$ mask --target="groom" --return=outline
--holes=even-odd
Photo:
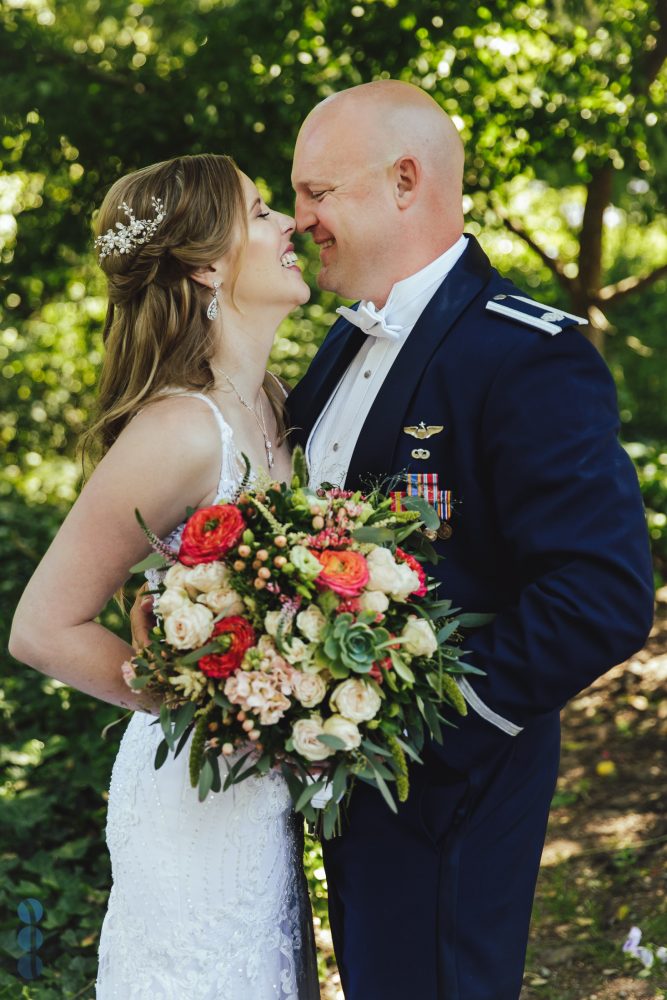
[[[344,309],[288,404],[294,439],[306,446],[314,483],[326,480],[356,490],[366,478],[408,472],[452,494],[435,545],[443,594],[467,611],[495,611],[495,621],[467,636],[468,660],[485,673],[461,684],[470,712],[439,744],[428,744],[424,766],[412,769],[410,797],[394,816],[376,791],[362,784],[354,790],[344,835],[324,845],[332,929],[346,1000],[518,1000],[532,901],[559,756],[559,709],[577,692],[644,644],[653,614],[651,566],[643,511],[635,471],[616,439],[618,423],[614,385],[606,366],[577,328],[578,318],[535,303],[494,270],[474,238],[463,236],[462,195],[463,152],[455,127],[429,95],[407,84],[384,80],[342,92],[318,105],[303,123],[296,145],[293,172],[298,230],[309,233],[320,249],[319,285],[347,299],[361,300],[357,309]]]

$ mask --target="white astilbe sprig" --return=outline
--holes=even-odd
[[[129,224],[118,222],[95,240],[95,246],[100,252],[98,258],[100,262],[107,256],[115,251],[121,254],[130,254],[135,252],[137,248],[150,240],[165,217],[165,208],[161,199],[154,196],[150,199],[156,215],[151,219],[136,219],[133,211],[126,202],[120,203],[119,208],[125,212],[129,219]]]

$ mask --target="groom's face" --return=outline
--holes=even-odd
[[[296,194],[295,214],[298,231],[310,234],[320,250],[319,286],[347,298],[367,298],[380,305],[392,286],[385,273],[391,252],[392,227],[396,206],[391,194],[391,164],[378,161],[378,154],[363,147],[363,134],[344,138],[337,120],[323,116],[313,122],[307,121],[298,137],[295,149],[292,181]]]

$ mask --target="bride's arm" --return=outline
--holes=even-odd
[[[128,580],[129,568],[147,554],[150,548],[135,519],[134,508],[140,508],[146,522],[162,537],[184,519],[186,509],[209,501],[216,488],[220,461],[220,439],[211,413],[198,400],[182,398],[162,400],[148,407],[127,426],[94,471],[27,586],[14,616],[9,647],[12,655],[40,671],[107,702],[129,708],[154,709],[143,694],[134,694],[122,679],[120,665],[134,653],[132,647],[94,620],[116,590]]]

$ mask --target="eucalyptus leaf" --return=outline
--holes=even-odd
[[[345,750],[346,744],[341,738],[332,734],[322,733],[317,736],[318,741],[335,750]]]
[[[315,781],[311,784],[304,788],[295,805],[295,810],[298,812],[303,811],[303,807],[310,803],[311,800],[317,792],[323,788],[326,782],[323,778]]]
[[[409,496],[402,499],[401,503],[404,508],[408,510],[413,510],[418,512],[426,528],[432,530],[437,530],[440,525],[440,519],[438,513],[430,503],[422,497]]]
[[[158,746],[155,754],[154,765],[154,769],[156,770],[160,769],[165,762],[169,753],[170,746],[164,738]]]
[[[211,789],[214,778],[214,771],[209,757],[205,756],[200,772],[198,786],[198,797],[200,802],[203,802]]]
[[[151,569],[160,570],[170,567],[173,563],[157,552],[152,552],[142,560],[129,568],[131,573],[141,573]]]
[[[483,626],[489,624],[495,619],[496,615],[495,613],[462,613],[459,617],[460,626],[467,628],[474,628]]]
[[[406,683],[415,684],[416,680],[415,676],[412,670],[399,655],[396,650],[390,650],[390,655],[393,667],[396,672]]]

